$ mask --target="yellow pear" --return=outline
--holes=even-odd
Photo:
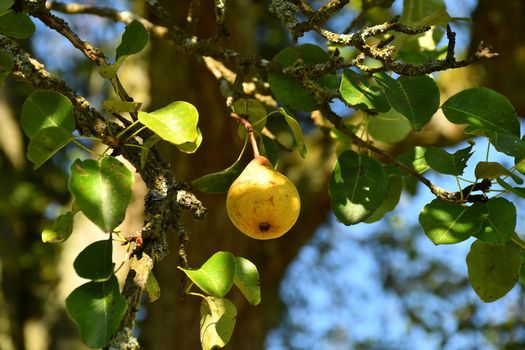
[[[239,176],[232,184],[228,191],[226,205],[228,214],[233,224],[243,233],[253,238],[263,240],[275,238],[282,236],[295,224],[300,212],[300,200],[298,192],[294,184],[285,176],[273,169],[269,161],[265,157],[257,156],[250,162]]]

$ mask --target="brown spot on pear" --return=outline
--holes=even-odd
[[[260,156],[253,159],[229,188],[226,201],[227,213],[235,227],[248,236],[257,239],[265,240],[279,237],[286,233],[295,223],[299,215],[300,209],[300,200],[298,192],[294,184],[285,176],[274,169],[265,157]]]

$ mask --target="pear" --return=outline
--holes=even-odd
[[[235,227],[245,234],[253,238],[263,240],[275,238],[282,236],[295,224],[300,212],[300,200],[298,192],[294,184],[285,176],[273,169],[267,158],[258,155],[250,162],[239,176],[232,184],[228,191],[226,205],[228,215]]]

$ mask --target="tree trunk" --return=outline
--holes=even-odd
[[[248,258],[257,265],[261,277],[262,303],[256,307],[250,306],[238,292],[234,291],[228,295],[238,308],[237,323],[229,347],[233,349],[262,349],[267,331],[277,323],[280,307],[278,288],[285,268],[319,225],[325,220],[329,207],[326,185],[330,170],[323,165],[330,156],[326,147],[311,146],[308,159],[293,165],[295,169],[308,169],[300,175],[292,178],[298,186],[302,197],[302,213],[293,230],[280,239],[268,241],[259,241],[246,237],[233,227],[228,218],[225,207],[225,195],[207,195],[197,193],[209,211],[208,216],[203,222],[197,222],[188,215],[184,221],[190,235],[187,250],[190,266],[198,267],[215,252],[221,250]],[[202,175],[224,169],[233,163],[241,150],[243,141],[237,137],[237,126],[226,113],[225,98],[221,95],[217,81],[200,60],[184,55],[169,43],[152,41],[150,72],[152,101],[150,111],[176,100],[185,100],[195,104],[200,114],[199,125],[203,134],[203,143],[195,155],[185,155],[172,148],[167,149],[177,181],[188,182]],[[198,349],[200,345],[199,337],[200,299],[192,296],[179,300],[184,285],[181,281],[182,275],[176,268],[179,263],[177,255],[177,236],[173,233],[168,233],[171,255],[155,267],[154,272],[161,287],[161,299],[147,306],[147,317],[141,325],[141,343],[145,349]],[[227,24],[231,35],[227,45],[242,52],[253,52],[255,40],[256,4],[245,4],[243,8],[229,8],[232,18],[243,18],[238,23],[233,20]],[[199,36],[213,35],[215,19],[212,6],[204,1],[202,7],[208,10],[200,13]],[[178,9],[172,13],[187,13],[177,4]]]

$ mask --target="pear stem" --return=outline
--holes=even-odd
[[[260,157],[260,153],[258,147],[255,137],[254,129],[250,122],[246,119],[240,116],[236,113],[235,112],[231,112],[230,116],[237,122],[245,127],[247,131],[249,136],[250,142],[251,143],[254,155],[254,158]]]

